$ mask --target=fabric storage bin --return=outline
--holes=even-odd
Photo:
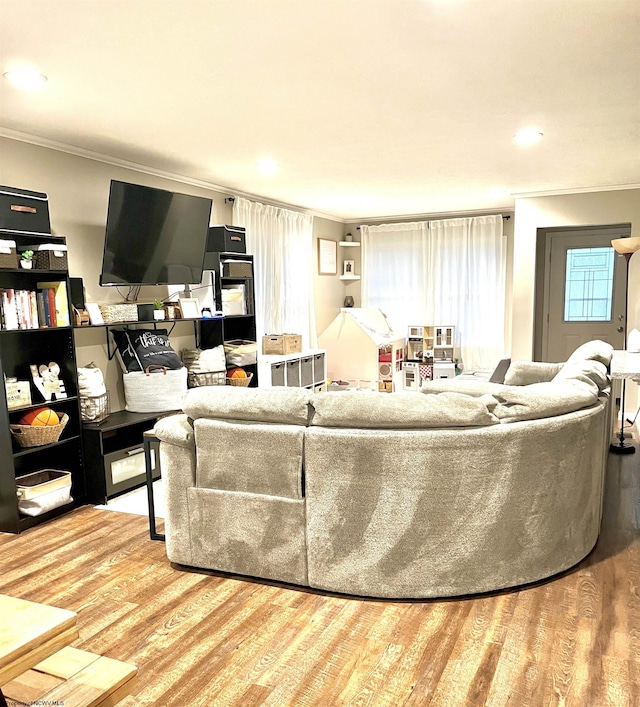
[[[21,246],[20,251],[31,250],[34,252],[33,261],[33,267],[37,269],[62,270],[68,270],[67,246],[63,244],[53,243],[46,243],[35,245]]]
[[[16,491],[18,498],[18,508],[21,513],[31,516],[36,516],[71,502],[71,472],[51,469],[45,469],[40,471],[16,478]]]
[[[207,253],[216,252],[229,252],[246,253],[245,232],[245,227],[221,225],[215,225],[209,227],[206,250]]]
[[[51,234],[48,199],[47,194],[13,187],[0,186],[0,232],[14,232],[24,234]]]
[[[120,303],[118,304],[112,304],[100,305],[99,308],[105,323],[109,323],[129,321],[138,321],[138,308],[136,303]]]
[[[224,343],[224,347],[227,366],[243,366],[255,364],[257,361],[257,342],[245,340],[231,340]]]
[[[221,260],[222,273],[222,277],[239,278],[249,278],[253,277],[253,265],[251,261],[229,260]]]
[[[140,412],[147,413],[176,411],[181,408],[183,399],[187,391],[187,367],[173,370],[158,366],[148,366],[145,371],[133,371],[123,374],[125,401],[125,409],[130,412]]]
[[[16,249],[16,242],[13,240],[0,239],[0,268],[18,268],[18,259]]]

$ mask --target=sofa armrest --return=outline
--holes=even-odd
[[[188,490],[195,486],[196,478],[196,453],[194,431],[187,415],[180,414],[160,419],[153,429],[160,442],[160,465],[165,497],[166,512],[165,517],[165,531],[167,555],[170,561],[187,565],[193,564],[191,541],[190,512],[188,500]]]
[[[178,414],[162,418],[156,422],[154,429],[154,433],[158,439],[162,442],[190,449],[195,449],[195,440],[193,427],[187,415],[183,414]]]

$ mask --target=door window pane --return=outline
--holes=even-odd
[[[612,296],[614,261],[614,249],[609,247],[599,248],[574,248],[567,249],[565,288],[565,297],[564,318],[565,322],[584,321],[611,321]]]

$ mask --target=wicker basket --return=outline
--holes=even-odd
[[[247,387],[249,386],[253,376],[253,373],[249,372],[245,378],[235,378],[227,377],[225,382],[229,385],[241,387]]]
[[[226,374],[223,370],[222,372],[188,372],[188,387],[190,388],[219,385],[225,385],[226,379]]]
[[[69,416],[63,413],[59,424],[54,426],[37,426],[14,424],[10,424],[10,429],[13,436],[17,443],[23,448],[37,446],[41,446],[57,442],[69,420]]]
[[[97,396],[80,396],[80,401],[81,417],[83,421],[96,423],[104,420],[110,415],[109,393],[105,393]]]

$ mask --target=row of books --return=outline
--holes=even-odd
[[[57,282],[38,282],[35,290],[7,288],[0,289],[0,328],[7,330],[26,329],[34,329],[52,327],[69,326],[70,320],[66,286],[66,281]]]

